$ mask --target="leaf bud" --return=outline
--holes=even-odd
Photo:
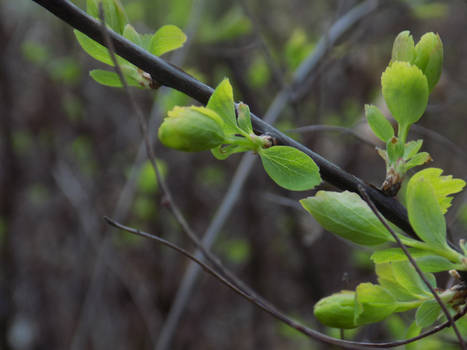
[[[415,57],[414,42],[413,37],[411,36],[409,31],[401,31],[398,35],[394,41],[393,45],[391,62],[398,61],[405,61],[411,63]]]
[[[322,299],[314,305],[314,315],[320,322],[327,326],[335,328],[348,329],[358,327],[354,322],[354,305],[355,293],[352,291],[348,291],[344,290],[339,293],[336,293]]]
[[[439,35],[430,32],[423,35],[415,47],[415,57],[414,64],[420,68],[426,77],[428,82],[429,89],[430,93],[438,81],[441,75],[443,60],[443,44]]]
[[[218,146],[224,142],[225,137],[223,127],[224,123],[217,113],[208,108],[191,106],[192,107],[176,107],[168,112],[168,117],[165,118],[159,129],[158,134],[160,140],[165,146],[182,151],[193,152],[208,150]]]

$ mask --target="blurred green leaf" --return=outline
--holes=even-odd
[[[179,48],[183,46],[187,38],[181,29],[174,25],[164,25],[156,31],[156,33],[152,36],[149,51],[156,56],[160,56],[166,53]]]
[[[422,304],[417,310],[415,315],[417,326],[421,328],[425,328],[431,326],[438,318],[441,314],[441,308],[436,300],[428,300]]]
[[[151,194],[156,193],[158,188],[158,184],[156,175],[153,167],[150,161],[146,161],[141,168],[139,177],[138,182],[138,188],[142,193]],[[166,176],[168,168],[166,162],[160,159],[156,160],[156,164],[160,173],[162,177]]]
[[[40,44],[31,40],[27,40],[21,44],[21,51],[24,57],[33,64],[40,65],[46,64],[49,59],[49,52],[47,48]]]
[[[300,64],[310,53],[314,49],[315,45],[309,42],[308,41],[306,34],[304,30],[299,28],[294,30],[285,47],[285,56],[287,65],[291,71],[294,71]]]
[[[248,80],[252,86],[256,88],[263,87],[270,79],[271,74],[270,73],[269,68],[263,56],[257,54],[253,59],[249,67],[247,72]]]
[[[202,42],[214,42],[231,40],[250,33],[252,26],[250,21],[239,7],[232,7],[219,21],[216,17],[216,21],[205,21],[200,29],[199,37]]]
[[[251,254],[251,248],[249,242],[245,239],[238,238],[236,239],[230,239],[222,243],[221,248],[224,256],[231,262],[237,264],[245,263],[249,258]]]

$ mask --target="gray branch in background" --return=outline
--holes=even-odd
[[[274,99],[264,117],[264,122],[272,124],[276,121],[280,114],[294,96],[294,87],[298,87],[305,79],[309,80],[312,73],[318,66],[329,50],[339,38],[360,20],[378,8],[378,1],[370,0],[355,7],[337,21],[320,40],[316,48],[310,55],[298,68],[291,84],[292,88],[286,87],[281,90]],[[256,157],[252,153],[244,155],[234,175],[228,190],[207,229],[203,236],[202,242],[204,247],[209,250],[217,238],[220,231],[225,223],[240,195],[241,190],[250,173]],[[170,345],[179,323],[181,317],[189,300],[201,269],[196,263],[192,262],[185,273],[177,293],[173,304],[162,329],[155,350],[165,350],[170,349]],[[196,259],[202,259],[203,253],[198,250],[195,254]]]

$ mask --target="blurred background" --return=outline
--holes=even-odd
[[[0,349],[164,349],[159,342],[162,330],[172,338],[165,349],[327,349],[332,347],[313,342],[270,317],[203,272],[196,281],[178,322],[168,332],[166,321],[190,261],[150,241],[110,228],[102,218],[106,214],[128,225],[155,233],[188,249],[195,251],[169,210],[146,157],[136,119],[123,90],[98,85],[88,75],[90,69],[104,67],[81,50],[70,27],[30,0],[0,0]],[[385,108],[380,93],[380,76],[389,61],[394,38],[401,30],[410,30],[416,40],[427,31],[438,32],[444,42],[445,62],[441,79],[431,96],[427,112],[408,138],[424,138],[424,147],[434,158],[432,165],[463,179],[466,175],[467,47],[467,2],[458,0],[440,1],[386,1],[342,35],[299,86],[294,86],[274,125],[369,184],[380,185],[385,176],[384,163],[373,150],[378,141],[371,135],[363,117],[363,104],[372,103]],[[184,30],[189,38],[184,48],[164,57],[213,87],[229,76],[236,100],[245,101],[256,115],[265,116],[276,96],[290,87],[296,68],[314,54],[319,40],[324,40],[335,22],[362,1],[346,0],[224,0],[122,0],[130,21],[140,32],[151,33],[164,24],[175,24]],[[298,204],[298,200],[314,193],[295,193],[282,190],[267,177],[257,159],[212,247],[223,262],[264,297],[300,321],[330,335],[339,336],[338,330],[326,329],[313,318],[313,305],[322,297],[344,289],[352,289],[362,281],[376,281],[369,251],[349,244],[324,231]],[[214,159],[209,152],[188,154],[166,149],[154,140],[156,154],[162,172],[186,218],[200,237],[204,234],[224,198],[242,156],[235,155],[222,162]],[[135,97],[150,122],[152,137],[169,108],[197,103],[178,92],[163,88],[156,91],[133,89]],[[396,315],[379,324],[344,333],[347,339],[376,341],[403,339],[412,314]],[[447,216],[454,243],[467,229],[467,207],[464,194],[458,195]],[[419,344],[418,349],[456,349],[453,336],[448,331]],[[321,184],[318,189],[332,189],[331,185]],[[85,9],[85,0],[74,2]]]

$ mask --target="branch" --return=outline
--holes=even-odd
[[[399,202],[392,198],[387,197],[375,188],[370,186],[355,176],[346,172],[320,155],[282,133],[253,114],[252,119],[255,129],[262,133],[267,133],[276,139],[279,143],[295,147],[307,154],[316,162],[319,167],[322,178],[340,189],[358,193],[358,186],[363,187],[378,209],[386,218],[398,226],[413,238],[418,239],[409,223],[406,210]],[[205,105],[213,91],[213,89],[160,58],[152,55],[114,32],[109,30],[108,32],[117,54],[148,73],[160,84],[179,90]],[[33,0],[67,23],[101,44],[105,42],[99,22],[70,2],[63,0]],[[371,0],[363,3],[351,11],[371,12],[377,5],[379,1]],[[337,28],[335,33],[330,33],[328,40],[332,39],[332,35],[338,35],[341,28]]]

